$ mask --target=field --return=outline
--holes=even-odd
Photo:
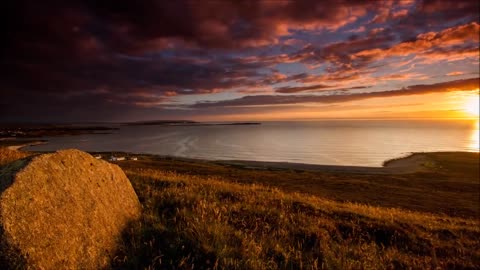
[[[369,174],[367,169],[364,173],[351,173],[347,170],[334,172],[328,172],[320,170],[303,170],[283,168],[272,166],[259,169],[251,169],[251,166],[243,166],[240,162],[233,165],[226,165],[222,162],[216,162],[188,159],[168,158],[148,155],[140,156],[138,161],[123,161],[118,163],[124,170],[133,171],[140,169],[148,169],[174,172],[185,177],[192,176],[203,178],[217,178],[227,182],[261,185],[278,188],[285,192],[298,192],[318,196],[322,198],[343,202],[354,202],[367,204],[375,206],[392,207],[463,217],[480,217],[479,196],[479,166],[478,153],[468,153],[440,152],[421,154],[429,157],[424,162],[423,170],[413,173],[403,173],[377,174],[375,169]]]
[[[234,164],[143,155],[136,155],[140,160],[115,162],[126,172],[143,206],[142,218],[125,229],[118,253],[112,260],[112,268],[117,269],[409,269],[480,269],[479,183],[478,153],[422,153],[428,158],[422,162],[422,169],[415,173],[376,174],[343,172],[307,171],[274,166],[252,169],[250,165]],[[7,151],[6,158],[0,161],[1,165],[25,155]]]
[[[123,161],[118,163],[128,175],[144,207],[143,219],[136,223],[125,233],[121,251],[113,262],[115,268],[201,269],[404,269],[408,268],[431,269],[472,269],[480,267],[480,250],[478,160],[478,153],[430,153],[428,162],[424,164],[427,170],[420,173],[387,175],[334,174],[312,171],[300,171],[270,168],[259,170],[191,160],[168,159],[145,155],[138,161]]]

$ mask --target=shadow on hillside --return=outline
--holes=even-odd
[[[21,254],[17,248],[9,245],[5,239],[4,235],[4,231],[2,226],[0,226],[0,269],[24,269],[26,264],[26,260],[22,257],[17,254]],[[15,160],[9,163],[0,166],[0,196],[8,188],[13,184],[13,175],[18,171],[25,166],[29,159],[30,158],[26,158],[21,160]]]
[[[197,269],[213,269],[217,257],[213,253],[208,251],[201,247],[199,242],[192,241],[180,233],[176,233],[176,228],[170,227],[163,227],[161,223],[156,219],[148,215],[143,215],[140,220],[130,223],[123,233],[119,250],[112,261],[111,269],[192,269],[193,265]],[[173,218],[175,210],[174,205],[164,207],[164,217]]]
[[[8,270],[11,269],[25,269],[26,263],[26,259],[17,255],[22,253],[16,248],[9,245],[3,240],[4,238],[4,234],[3,229],[0,228],[0,269]]]

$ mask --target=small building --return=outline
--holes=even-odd
[[[100,155],[96,155],[95,158],[98,159],[102,159],[102,156]]]
[[[123,161],[127,159],[124,157],[118,157],[117,156],[116,161]]]

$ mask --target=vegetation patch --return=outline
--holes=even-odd
[[[126,173],[143,202],[144,210],[141,220],[135,223],[124,234],[122,247],[113,263],[113,268],[162,269],[356,269],[415,268],[475,268],[480,266],[480,243],[477,237],[480,232],[478,220],[410,211],[397,208],[384,208],[355,203],[332,201],[315,196],[292,192],[285,192],[279,189],[261,185],[233,183],[217,177],[195,176],[153,169],[136,169],[128,166]]]
[[[116,162],[123,168],[136,192],[142,205],[141,219],[131,222],[123,232],[120,243],[109,267],[115,269],[387,269],[480,269],[480,231],[478,217],[478,153],[424,153],[440,170],[401,175],[356,175],[305,171],[300,172],[284,170],[277,171],[237,168],[202,161],[180,160],[139,154],[139,160]],[[11,161],[19,153],[9,153]],[[14,167],[16,162],[7,164]]]

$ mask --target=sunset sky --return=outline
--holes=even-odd
[[[157,1],[153,0],[133,1],[122,0],[88,1],[33,1],[11,1],[2,4],[2,32],[7,42],[1,46],[0,121],[127,121],[169,119],[187,119],[205,121],[296,120],[334,118],[453,118],[478,117],[479,71],[479,3],[473,0],[377,1]]]

